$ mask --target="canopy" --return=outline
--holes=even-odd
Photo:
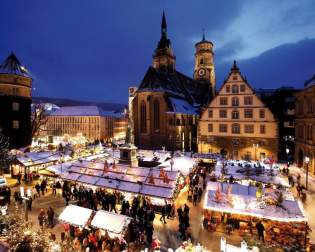
[[[288,192],[282,194],[284,198],[280,206],[273,204],[268,204],[262,199],[257,199],[256,194],[257,188],[252,186],[246,186],[238,184],[233,184],[212,182],[208,182],[205,197],[204,209],[220,212],[236,214],[249,216],[283,222],[304,222],[308,220],[304,215],[301,203],[290,196]],[[230,193],[228,194],[229,189]]]
[[[121,237],[121,236],[125,230],[132,219],[133,218],[131,218],[127,216],[101,210],[98,210],[95,215],[92,221],[91,220],[91,225],[92,227],[102,229],[108,231],[109,236],[112,238],[117,237]]]
[[[83,227],[87,225],[90,218],[93,212],[91,209],[89,209],[73,205],[70,205],[66,207],[60,215],[59,218],[60,221],[68,223],[76,226]]]

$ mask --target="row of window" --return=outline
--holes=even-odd
[[[234,95],[235,94],[242,92],[245,92],[245,84],[241,84],[241,85],[234,84],[233,86],[232,84],[232,88],[230,85],[226,85],[226,93],[231,93],[231,91]],[[237,80],[237,76],[235,76],[234,75],[233,80]]]
[[[77,123],[98,123],[99,121],[99,117],[95,117],[81,116],[75,116],[63,117],[53,116],[49,118],[50,121],[56,123],[68,124]],[[105,120],[111,120],[110,118],[106,117],[105,116]]]
[[[244,96],[243,101],[244,105],[253,105],[253,96]],[[228,102],[228,97],[220,97],[219,101],[220,105],[226,106],[229,105]],[[231,101],[231,105],[234,106],[239,106],[240,103],[239,98],[240,97],[232,97]]]
[[[253,109],[244,109],[244,118],[253,118]],[[234,119],[239,119],[240,117],[240,112],[237,110],[233,110],[231,113],[231,118]],[[227,110],[224,109],[220,109],[219,112],[219,117],[222,118],[227,118]],[[260,109],[259,112],[259,118],[263,119],[264,117],[265,119],[265,109]],[[208,116],[209,118],[213,118],[213,110],[208,110]]]
[[[254,132],[254,125],[252,124],[245,124],[244,127],[244,133],[253,134]],[[239,124],[232,124],[231,131],[234,134],[240,134],[241,132],[241,125]],[[223,133],[227,133],[228,131],[228,125],[226,124],[219,124],[219,132]],[[266,134],[266,126],[264,125],[260,125],[260,134]],[[208,124],[208,132],[213,132],[213,124]]]
[[[296,127],[298,138],[303,139],[309,140],[313,140],[313,126],[311,125],[300,125]]]
[[[314,113],[314,97],[306,97],[302,99],[297,101],[296,104],[296,109],[299,115],[300,114],[304,114],[306,112],[307,114],[311,114]]]

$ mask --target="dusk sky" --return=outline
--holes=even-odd
[[[128,87],[139,85],[152,60],[153,52],[160,37],[160,27],[162,11],[165,10],[168,28],[168,33],[176,58],[176,69],[191,77],[193,73],[194,57],[194,44],[202,38],[202,29],[205,29],[206,38],[214,43],[217,85],[218,89],[227,75],[234,59],[238,62],[241,71],[255,88],[274,88],[282,86],[302,87],[304,82],[315,74],[315,0],[266,0],[262,1],[244,0],[217,1],[209,0],[132,0],[53,0],[49,1],[37,0],[2,0],[0,20],[0,59],[1,63],[12,50],[28,69],[34,80],[34,96],[57,97],[93,101],[127,103]]]

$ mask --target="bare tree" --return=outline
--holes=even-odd
[[[44,131],[48,120],[47,112],[45,108],[45,104],[33,104],[32,107],[31,127],[32,131],[32,138],[40,135],[40,133]]]

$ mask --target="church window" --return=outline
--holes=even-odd
[[[157,100],[155,100],[154,103],[154,129],[160,129],[160,110],[159,101]]]
[[[226,88],[226,93],[230,93],[230,85],[227,85]]]
[[[147,120],[146,109],[146,105],[144,101],[141,103],[140,110],[140,127],[141,133],[146,133],[147,131]]]
[[[200,64],[204,64],[204,59],[202,57],[200,60]]]
[[[235,134],[240,134],[240,125],[238,124],[233,124],[232,127],[232,133]]]
[[[232,88],[232,93],[238,93],[239,91],[238,85],[233,85]]]
[[[233,110],[235,111],[232,111],[232,119],[239,119],[239,112],[237,110]]]
[[[238,97],[233,97],[232,100],[232,106],[236,107],[239,106],[239,101]]]

